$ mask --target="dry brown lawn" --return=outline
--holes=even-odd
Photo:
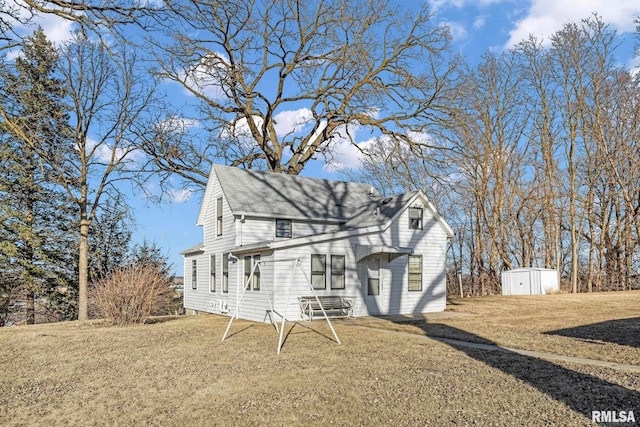
[[[143,326],[116,327],[93,323],[65,323],[0,329],[0,425],[162,425],[365,425],[589,425],[592,410],[632,410],[640,419],[640,375],[617,370],[569,363],[553,363],[508,352],[498,352],[451,346],[428,337],[435,336],[490,342],[521,348],[561,352],[569,355],[594,356],[623,363],[638,363],[638,327],[640,292],[633,293],[517,298],[492,297],[451,301],[450,310],[469,314],[464,317],[411,319],[411,323],[365,319],[334,322],[343,344],[335,344],[325,322],[299,323],[290,330],[281,355],[276,354],[277,334],[271,325],[234,321],[229,339],[220,341],[228,319],[212,315],[170,318]],[[389,329],[401,329],[412,334],[389,333]]]

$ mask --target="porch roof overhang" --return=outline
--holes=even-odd
[[[379,254],[389,254],[396,258],[403,255],[408,255],[413,254],[414,250],[412,249],[414,248],[393,246],[381,245],[356,245],[356,262],[358,262],[369,256]]]

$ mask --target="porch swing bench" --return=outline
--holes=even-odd
[[[335,295],[328,295],[326,296],[312,296],[306,296],[298,297],[300,309],[300,314],[302,319],[308,321],[314,320],[313,319],[314,314],[322,314],[322,307],[327,315],[327,316],[334,317],[345,317],[354,318],[353,305],[351,298]]]

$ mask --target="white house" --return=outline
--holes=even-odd
[[[354,316],[404,314],[442,311],[445,307],[445,264],[447,239],[454,233],[420,190],[390,197],[375,196],[369,185],[271,173],[216,165],[212,168],[196,223],[203,228],[203,242],[184,251],[184,307],[189,310],[231,315],[238,306],[238,317],[256,321],[269,321],[273,313],[293,321],[301,318],[299,298],[315,293],[320,296],[340,296],[351,302]]]

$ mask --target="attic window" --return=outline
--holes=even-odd
[[[289,219],[276,219],[276,237],[283,238],[292,238],[292,221]]]
[[[223,232],[223,214],[222,209],[223,211],[223,205],[222,198],[218,198],[216,204],[216,211],[217,219],[216,224],[217,236],[221,236]]]
[[[409,207],[409,229],[423,229],[423,207]]]

